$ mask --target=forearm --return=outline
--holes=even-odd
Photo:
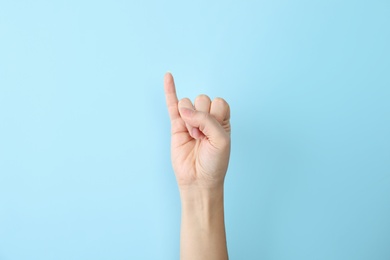
[[[180,190],[181,201],[182,205],[181,240],[180,252],[181,260],[206,260],[210,259],[215,260],[228,260],[224,219],[224,209],[223,186],[218,188],[210,190]]]

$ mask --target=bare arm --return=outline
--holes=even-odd
[[[224,260],[228,259],[227,252],[224,219],[223,196],[223,189],[214,191],[209,194],[185,194],[185,192],[181,192],[182,210],[181,237],[181,259],[185,260],[190,259],[219,259]]]
[[[206,260],[210,259],[217,260],[228,259],[224,219],[224,180],[228,165],[230,153],[230,108],[225,100],[218,98],[211,101],[206,95],[201,95],[196,98],[194,104],[187,98],[178,101],[173,78],[171,74],[167,73],[164,79],[164,83],[167,105],[171,121],[171,158],[180,193],[182,209],[180,255],[182,260],[195,260],[199,259]]]

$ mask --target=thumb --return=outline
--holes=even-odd
[[[214,117],[208,113],[199,111],[186,107],[179,107],[179,112],[182,119],[189,125],[193,127],[199,128],[199,129],[207,138],[212,144],[219,146],[225,143],[229,138],[229,136],[224,129]]]

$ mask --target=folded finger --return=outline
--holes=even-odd
[[[181,108],[185,108],[194,109],[194,107],[190,99],[186,98],[181,99],[178,103],[178,106],[179,110]],[[185,124],[187,129],[190,136],[193,137],[192,132],[193,127],[186,123]]]
[[[197,96],[194,102],[194,104],[195,110],[203,112],[205,112],[209,113],[210,111],[211,102],[210,98],[206,95],[202,95],[204,94]]]
[[[228,121],[230,118],[230,108],[227,102],[222,98],[216,98],[211,102],[210,114],[215,117],[218,122],[222,125],[225,122],[223,121]]]

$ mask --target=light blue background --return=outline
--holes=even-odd
[[[175,75],[179,97],[194,97],[204,92],[211,97],[222,96],[230,103],[232,111],[232,155],[226,183],[226,222],[230,259],[294,260],[329,259],[390,259],[390,1],[187,1],[2,1],[0,5],[0,260],[45,259],[179,259],[180,202],[169,156],[169,119],[166,111],[162,82],[165,71],[170,70]]]

